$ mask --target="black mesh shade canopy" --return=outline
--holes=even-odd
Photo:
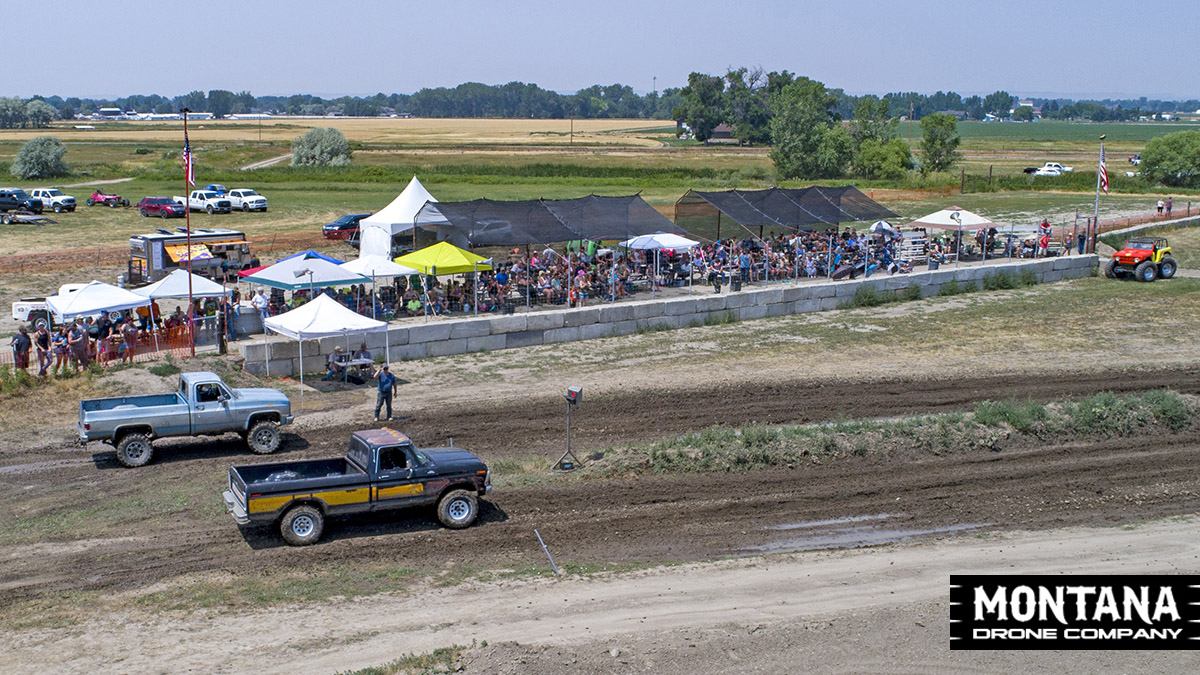
[[[417,213],[415,227],[438,232],[438,237],[461,246],[518,246],[528,244],[542,244],[580,239],[594,240],[624,238],[661,232],[685,234],[684,230],[659,213],[638,195],[615,197],[592,196],[574,199],[554,200],[498,201],[484,199],[462,202],[429,202]]]
[[[799,229],[812,226],[897,218],[898,215],[872,199],[853,186],[828,187],[812,186],[807,188],[792,189],[775,187],[762,190],[695,191],[690,189],[677,203],[677,213],[715,209],[744,227]]]

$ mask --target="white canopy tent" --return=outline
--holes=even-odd
[[[319,258],[305,258],[295,257],[278,263],[244,278],[245,282],[264,285],[291,291],[309,288],[321,288],[335,286],[347,286],[370,281],[367,277],[343,268],[338,265]]]
[[[295,338],[302,343],[303,339],[316,339],[325,337],[346,336],[348,349],[350,335],[382,331],[386,332],[388,323],[363,316],[345,307],[327,295],[321,295],[314,300],[288,312],[264,320],[264,326],[283,335]],[[301,344],[300,355],[300,382],[303,387],[303,349]],[[385,339],[385,360],[390,358],[390,350]],[[269,377],[269,352],[266,364]]]
[[[700,243],[672,233],[659,233],[638,236],[621,242],[619,246],[630,249],[653,250],[655,254],[655,276],[657,276],[659,252],[664,249],[674,250],[679,249],[691,249]],[[689,293],[691,292],[692,274],[689,274]],[[650,285],[653,293],[657,281]]]
[[[168,298],[172,299],[189,297],[188,271],[178,268],[159,281],[132,291],[134,293],[144,297],[153,299]],[[202,276],[191,274],[191,297],[206,298],[227,296],[232,293],[232,289],[227,289],[222,285]]]
[[[958,231],[959,233],[955,250],[955,264],[959,262],[960,252],[962,245],[963,232],[974,231],[983,228],[997,228],[1006,226],[957,206],[951,206],[920,218],[907,224],[907,227],[933,228]]]
[[[356,259],[340,264],[342,268],[371,278],[373,295],[375,290],[376,279],[380,277],[387,278],[420,274],[418,270],[401,265],[387,257],[373,254],[365,254]],[[372,301],[372,317],[375,317],[375,303]]]
[[[151,299],[100,281],[93,281],[84,287],[64,296],[56,295],[46,298],[46,304],[54,316],[61,321],[69,320],[79,316],[86,316],[137,308],[151,304]]]
[[[86,286],[64,296],[56,295],[48,297],[45,302],[53,315],[61,321],[65,321],[78,317],[127,310],[150,305],[152,300],[124,289],[102,282],[94,280]],[[158,352],[158,333],[154,330],[155,348]]]
[[[428,202],[437,202],[414,175],[409,184],[390,204],[378,212],[360,222],[360,257],[374,255],[390,257],[392,250],[392,239],[394,235],[413,230],[416,213]]]

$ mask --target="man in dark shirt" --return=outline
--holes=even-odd
[[[390,373],[389,364],[385,363],[375,372],[374,377],[379,380],[378,387],[377,403],[375,407],[374,416],[375,421],[379,421],[379,415],[381,408],[386,403],[387,420],[391,420],[393,415],[392,408],[392,402],[397,386],[397,382],[395,376]]]
[[[27,370],[29,365],[29,353],[32,345],[32,341],[28,334],[25,325],[18,328],[18,333],[12,337],[10,344],[13,348],[14,352],[14,365],[16,369]]]
[[[52,342],[50,334],[46,325],[42,324],[35,333],[34,339],[37,349],[39,364],[39,376],[45,377],[52,361],[51,342]]]

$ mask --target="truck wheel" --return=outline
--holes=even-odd
[[[90,207],[95,205],[95,202],[93,198],[90,197],[86,199],[86,205]]]
[[[211,204],[206,207],[206,212],[211,216],[214,212],[214,208]]]
[[[244,202],[242,206],[242,211],[245,212],[249,212],[250,210],[248,203]]]
[[[159,216],[163,219],[167,219],[168,217],[168,212],[165,210],[161,210]]]
[[[38,310],[30,313],[28,318],[31,326],[36,330],[44,326],[48,328],[50,325],[48,315],[45,311]]]
[[[246,437],[247,444],[251,451],[257,454],[270,454],[276,451],[280,444],[279,426],[275,421],[261,420],[251,426]]]
[[[55,204],[53,208],[55,213],[61,213],[63,210],[63,206],[60,204]]]
[[[144,218],[148,217],[148,213],[145,208],[140,208],[139,211],[140,216]]]
[[[1147,260],[1139,264],[1135,269],[1135,277],[1138,281],[1151,282],[1155,281],[1158,274],[1157,266],[1152,262]]]
[[[478,503],[476,495],[466,490],[454,490],[444,495],[438,504],[437,509],[438,519],[443,526],[452,529],[463,529],[474,523],[478,515]]]
[[[128,199],[121,199],[120,202],[121,206],[126,208],[130,206],[130,203]]]
[[[1163,279],[1169,279],[1173,277],[1177,270],[1177,262],[1172,258],[1168,257],[1164,257],[1160,263],[1158,271],[1159,277]]]
[[[1104,276],[1110,279],[1117,279],[1116,268],[1116,260],[1111,260],[1104,266]]]
[[[153,449],[151,441],[145,434],[137,433],[130,433],[121,438],[116,448],[116,455],[119,462],[126,467],[133,468],[143,466],[150,462],[153,455]]]
[[[297,546],[311,545],[319,540],[323,531],[323,515],[316,507],[305,505],[299,505],[287,511],[280,521],[280,530],[282,538],[290,545]]]

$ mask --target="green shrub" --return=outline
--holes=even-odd
[[[1011,275],[1005,272],[995,272],[993,273],[985,274],[982,281],[983,290],[991,291],[992,290],[1008,290],[1017,287],[1016,279]]]
[[[327,166],[336,167],[345,166],[350,163],[352,153],[349,143],[342,132],[335,128],[314,128],[293,140],[291,166]]]
[[[1028,401],[1023,403],[1011,399],[999,402],[985,401],[976,404],[974,411],[974,418],[976,422],[985,426],[998,426],[1002,424],[1006,424],[1023,433],[1028,431],[1034,427],[1036,423],[1045,422],[1048,418],[1048,413],[1044,405]]]
[[[905,302],[920,300],[922,296],[921,293],[921,288],[918,284],[914,282],[896,294],[898,299]]]
[[[1030,287],[1036,285],[1038,281],[1036,274],[1028,269],[1022,269],[1016,279],[1016,283],[1018,287]]]
[[[865,308],[874,307],[885,304],[893,300],[886,293],[882,292],[872,285],[860,285],[853,296],[843,307],[848,308]]]
[[[968,292],[963,284],[961,284],[956,280],[951,280],[941,285],[938,295],[941,296],[952,296],[962,294]]]
[[[10,173],[17,178],[24,179],[44,178],[62,176],[67,174],[69,170],[63,158],[67,150],[66,146],[56,138],[48,136],[40,136],[32,139],[23,145],[17,154],[10,168]]]

